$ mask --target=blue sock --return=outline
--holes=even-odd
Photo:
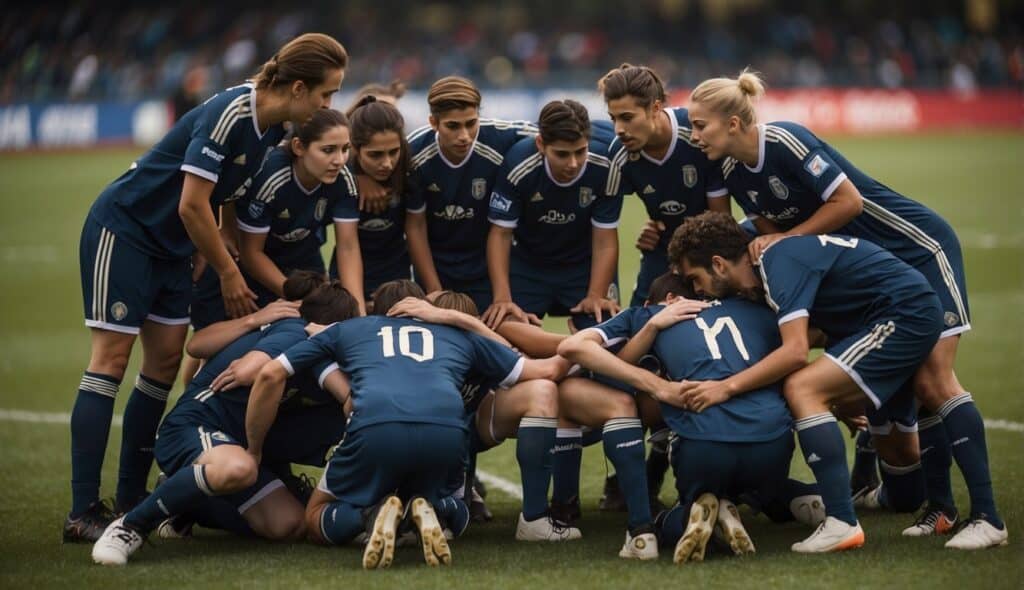
[[[205,465],[193,465],[182,469],[172,475],[141,503],[125,515],[125,523],[144,533],[152,531],[167,517],[188,513],[206,497],[215,495],[206,480]]]
[[[1000,529],[1004,526],[996,510],[989,466],[983,419],[970,394],[965,392],[945,402],[938,410],[950,441],[953,456],[964,477],[970,496],[972,517],[983,514],[990,523]]]
[[[78,517],[92,504],[98,500],[102,467],[113,414],[114,401],[120,384],[119,380],[111,376],[94,373],[85,372],[80,383],[70,422],[71,427],[72,501],[71,517]]]
[[[321,515],[320,520],[321,534],[328,542],[338,545],[347,543],[366,530],[362,516],[362,509],[342,501],[336,501],[327,505]]]
[[[907,466],[893,466],[882,460],[880,462],[882,486],[879,499],[882,506],[896,512],[913,512],[920,508],[926,497],[926,489],[924,473],[920,462]]]
[[[159,383],[145,376],[139,374],[124,412],[117,491],[117,505],[131,506],[146,494],[146,484],[153,461],[153,449],[156,433],[166,405],[168,395],[172,385]]]
[[[468,525],[470,520],[470,516],[468,507],[463,499],[452,496],[448,496],[441,499],[438,503],[434,504],[435,511],[442,526],[449,529],[453,533],[456,538],[462,535]]]
[[[872,443],[870,431],[860,431],[856,439],[854,462],[851,472],[851,479],[861,482],[877,481],[877,453]]]
[[[527,520],[534,520],[546,514],[548,509],[548,489],[551,481],[552,465],[552,451],[556,441],[557,418],[537,417],[523,417],[520,422],[517,435],[516,457],[520,467],[523,490],[523,517]]]
[[[647,484],[643,428],[639,418],[620,417],[609,420],[604,426],[602,435],[605,454],[615,467],[619,486],[626,501],[628,513],[628,526],[631,530],[643,525],[651,525],[650,501]]]
[[[857,522],[850,494],[850,476],[847,466],[844,440],[835,418],[831,413],[822,413],[796,421],[796,429],[806,463],[814,473],[826,510],[826,514],[853,525]]]
[[[940,416],[936,415],[921,416],[919,420],[919,443],[921,450],[921,462],[926,481],[927,498],[930,505],[937,507],[950,514],[956,514],[956,507],[952,489],[950,471],[952,464],[952,452],[944,425]]]
[[[191,509],[188,514],[193,517],[197,525],[207,528],[227,531],[240,536],[256,536],[249,524],[239,512],[236,506],[223,498],[214,496],[206,498]]]
[[[655,523],[659,544],[663,546],[674,546],[684,534],[689,515],[691,504],[687,503],[681,505],[677,505],[668,510],[664,511],[659,514]]]
[[[553,480],[552,503],[566,504],[579,497],[579,484],[582,456],[582,431],[578,428],[557,428],[556,439],[552,459],[552,476]]]

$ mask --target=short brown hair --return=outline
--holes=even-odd
[[[690,298],[695,298],[695,294],[691,284],[682,276],[673,272],[668,272],[654,279],[649,287],[647,302],[650,304],[658,304],[664,302],[669,294]]]
[[[711,260],[713,256],[720,256],[731,261],[737,261],[746,251],[751,238],[729,213],[706,211],[699,215],[688,218],[674,231],[668,247],[669,263],[678,269],[684,258],[689,264],[707,269],[712,268]]]
[[[582,138],[590,138],[591,128],[588,112],[582,104],[574,100],[565,99],[548,102],[542,109],[538,119],[539,134],[544,143],[551,143],[557,141],[576,141]]]
[[[373,307],[373,314],[378,315],[386,315],[389,310],[396,304],[403,299],[407,297],[424,298],[425,294],[422,288],[416,283],[407,279],[399,279],[386,282],[380,285],[372,294]]]
[[[447,76],[436,81],[430,88],[427,96],[431,115],[436,117],[449,111],[472,107],[479,108],[481,104],[481,95],[477,87],[468,79],[457,76]]]
[[[335,280],[317,287],[303,299],[299,309],[300,316],[307,321],[322,324],[329,324],[342,321],[357,316],[359,312],[358,304],[355,299],[341,284],[339,280]]]
[[[337,40],[330,36],[318,33],[306,33],[286,43],[271,59],[264,63],[254,79],[257,89],[272,88],[291,84],[296,81],[302,81],[311,89],[319,85],[325,80],[327,72],[333,69],[343,69],[347,67],[348,57],[346,50]]]
[[[293,270],[288,276],[283,285],[283,295],[285,300],[292,301],[296,301],[301,300],[318,287],[328,282],[327,276],[320,272],[305,270]]]
[[[659,100],[665,103],[666,97],[664,83],[654,70],[646,66],[635,66],[628,63],[624,63],[618,67],[607,72],[598,82],[598,89],[602,94],[606,103],[612,100],[616,100],[628,96],[634,97],[639,105],[645,108],[650,106],[654,101]]]
[[[479,316],[479,311],[473,299],[467,294],[460,292],[446,290],[439,293],[432,302],[436,307],[444,309],[450,309],[471,315],[475,317]]]

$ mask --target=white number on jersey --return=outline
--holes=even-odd
[[[398,349],[400,354],[419,362],[431,360],[434,356],[434,344],[433,335],[428,328],[417,326],[404,326],[399,329],[398,338]],[[394,357],[396,353],[394,340],[393,327],[387,326],[381,328],[377,335],[382,337],[383,355],[386,358]],[[421,335],[422,343],[422,350],[418,353],[412,351],[410,336],[413,332]]]
[[[858,238],[846,238],[830,235],[817,235],[818,239],[823,247],[829,244],[831,244],[847,248],[856,248],[859,240]]]
[[[701,329],[712,358],[717,360],[722,358],[721,351],[717,341],[718,336],[726,327],[732,336],[735,346],[744,360],[749,361],[750,359],[749,354],[746,348],[741,334],[736,324],[732,318],[727,316],[716,319],[713,325],[709,327],[704,318],[697,317],[695,321],[697,326]]]

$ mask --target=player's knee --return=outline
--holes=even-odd
[[[931,371],[919,370],[913,379],[914,394],[923,407],[933,411],[937,410],[942,404],[960,393],[958,385],[952,375],[941,375]]]
[[[527,415],[539,417],[555,417],[558,415],[559,393],[558,387],[554,382],[547,380],[535,380],[530,382],[530,400],[528,406]]]
[[[785,381],[783,389],[784,397],[791,408],[808,402],[815,401],[822,397],[820,389],[815,386],[814,380],[810,377],[806,371],[798,371],[789,376]]]
[[[264,537],[270,540],[286,542],[296,541],[300,539],[305,535],[306,527],[305,521],[301,510],[282,510],[275,514],[266,524],[264,532]]]
[[[232,458],[224,462],[220,466],[219,471],[221,475],[222,487],[221,493],[230,493],[242,490],[255,484],[257,480],[258,468],[255,462],[249,456],[243,457]]]
[[[614,417],[637,417],[637,412],[636,402],[633,397],[624,393],[617,393],[609,397],[609,408]]]
[[[121,379],[125,375],[129,360],[129,353],[118,350],[95,351],[90,361],[89,367],[89,371],[95,373],[112,376]]]

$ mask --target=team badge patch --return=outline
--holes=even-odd
[[[776,176],[770,176],[768,182],[771,190],[775,197],[781,200],[787,199],[789,195],[788,187]]]
[[[947,327],[952,327],[959,323],[959,318],[957,314],[948,310],[944,315],[944,322]]]
[[[323,218],[326,211],[327,202],[327,198],[319,198],[315,206],[314,215],[316,221],[320,222]]]
[[[698,178],[698,174],[695,165],[686,164],[682,169],[684,185],[688,188],[692,188],[696,185]]]
[[[811,174],[815,177],[819,177],[831,166],[819,155],[815,155],[812,159],[807,162],[804,167]]]
[[[496,192],[492,192],[489,206],[492,208],[506,213],[510,210],[512,201]]]
[[[486,179],[480,178],[472,179],[471,190],[472,197],[477,200],[482,200],[486,196],[487,188],[487,184]]]
[[[592,189],[589,187],[581,187],[579,194],[579,206],[585,208],[589,206],[594,202],[595,198]]]
[[[253,218],[259,218],[263,214],[265,207],[265,202],[255,200],[249,203],[248,210],[249,215]]]
[[[111,305],[111,314],[114,320],[119,321],[123,320],[127,315],[128,307],[122,302],[118,301]]]

